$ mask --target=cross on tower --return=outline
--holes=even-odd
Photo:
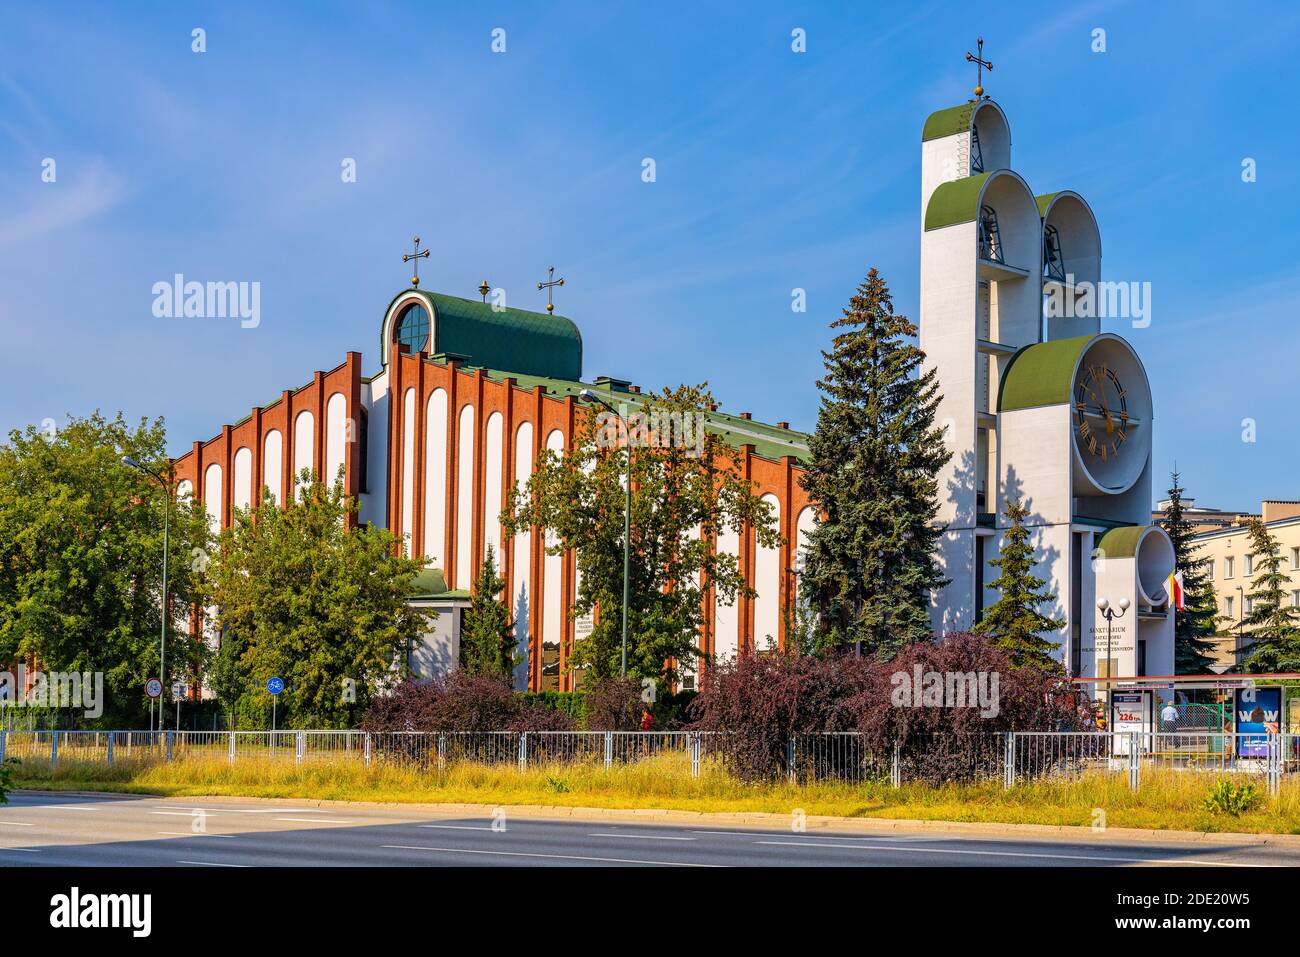
[[[562,276],[559,280],[554,279],[555,267],[552,266],[548,268],[549,281],[537,283],[538,291],[546,287],[548,294],[547,308],[548,314],[553,314],[552,289],[556,286],[564,286],[565,280]]]
[[[982,85],[982,73],[983,69],[987,69],[991,72],[994,68],[992,63],[983,59],[982,54],[983,41],[982,37],[977,37],[977,54],[973,56],[970,52],[966,52],[965,56],[966,62],[973,62],[977,64],[977,84],[973,91],[977,99],[985,94]]]
[[[419,249],[420,237],[416,236],[413,241],[414,243],[414,250],[412,254],[403,254],[403,262],[414,261],[414,274],[411,281],[414,287],[418,287],[419,283],[418,268],[418,260],[421,258],[429,258],[431,252],[427,249],[422,251]]]

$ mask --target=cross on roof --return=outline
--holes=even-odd
[[[565,280],[562,276],[559,280],[554,279],[555,267],[552,266],[548,268],[549,281],[537,283],[538,291],[546,287],[548,294],[547,308],[548,314],[553,314],[552,289],[556,286],[564,286]]]
[[[403,262],[414,261],[414,274],[411,281],[414,287],[418,287],[419,283],[418,268],[418,260],[421,258],[429,258],[431,252],[427,249],[422,251],[419,249],[420,237],[416,236],[413,241],[414,243],[414,249],[413,253],[403,255]]]
[[[973,55],[968,51],[965,55],[966,62],[973,62],[977,64],[977,84],[974,89],[974,93],[977,98],[984,95],[984,89],[982,85],[982,73],[985,68],[991,72],[994,68],[992,63],[983,59],[982,53],[983,41],[982,36],[977,38],[977,54]]]

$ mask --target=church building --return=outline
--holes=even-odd
[[[1147,376],[1133,346],[1092,318],[1049,318],[1044,304],[1086,294],[1101,278],[1099,228],[1085,199],[1070,189],[1036,195],[1011,164],[1011,126],[1001,107],[978,90],[975,99],[929,116],[922,131],[920,344],[938,374],[943,422],[955,454],[940,477],[941,566],[950,583],[932,597],[935,632],[968,631],[997,596],[984,585],[1005,533],[1005,502],[1018,497],[1029,507],[1040,575],[1056,602],[1044,612],[1067,621],[1059,654],[1073,677],[1168,674],[1173,672],[1173,617],[1165,584],[1174,564],[1170,539],[1150,522],[1153,403]],[[304,467],[330,480],[341,473],[345,491],[360,501],[360,521],[390,528],[426,566],[411,600],[437,608],[441,617],[411,664],[427,677],[457,662],[460,618],[488,546],[498,557],[525,662],[516,676],[517,688],[569,690],[578,682],[568,658],[592,625],[569,616],[578,583],[574,555],[547,555],[541,530],[507,538],[499,518],[511,488],[528,480],[541,451],[570,449],[579,419],[594,409],[580,394],[588,389],[635,412],[642,390],[625,380],[584,371],[582,334],[573,320],[556,314],[503,307],[483,301],[419,289],[418,278],[378,312],[377,371],[366,375],[358,352],[201,442],[175,461],[179,495],[198,497],[217,526],[229,525],[232,508],[250,506],[263,487],[283,503]],[[719,659],[782,645],[793,605],[800,549],[816,517],[798,480],[808,437],[788,427],[717,410],[706,423],[733,451],[735,464],[773,509],[785,544],[773,549],[758,545],[751,529],[719,536],[714,547],[735,555],[758,597],[726,605],[707,595],[701,649]],[[823,344],[813,329],[807,348]],[[1102,598],[1115,620],[1097,609]]]

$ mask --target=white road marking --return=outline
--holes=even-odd
[[[293,822],[320,823],[335,824],[351,824],[355,822],[349,820],[313,818],[291,817],[279,817],[274,819],[278,821]]]
[[[385,849],[425,850],[448,853],[471,854],[582,861],[608,863],[617,863],[685,867],[720,867],[724,865],[670,861],[659,861],[551,854],[528,852],[515,852],[507,851],[398,845],[379,845]]]
[[[34,826],[34,824],[21,822],[0,820],[0,826],[24,826],[29,827]]]
[[[209,862],[188,860],[178,860],[177,863],[201,866],[244,868],[250,867],[251,865],[228,863]]]
[[[492,826],[447,825],[437,824],[422,824],[416,825],[423,828],[440,829],[469,830],[476,830],[489,831],[493,830]]]
[[[8,847],[0,846],[0,851],[22,852],[29,853],[40,853],[39,849]]]
[[[693,837],[620,833],[593,832],[586,835],[591,837],[622,838],[652,840],[683,841],[693,841],[697,839]]]
[[[148,813],[167,816],[181,816],[189,818],[194,818],[197,812],[191,811],[163,811],[155,810]],[[205,811],[200,811],[200,813],[208,814],[212,814],[215,812]]]
[[[46,805],[33,804],[28,806],[44,809],[59,809],[89,811],[99,811],[99,807],[90,806],[87,804],[68,804]]]
[[[178,832],[168,831],[159,831],[158,834],[171,836],[200,837],[232,838],[238,835],[209,833]]]
[[[908,847],[888,844],[835,844],[804,841],[756,841],[755,844],[832,848],[867,849],[880,849],[921,853],[1033,858],[1091,861],[1110,863],[1135,863],[1161,865],[1178,865],[1234,867],[1272,867],[1276,865],[1198,860],[1183,858],[1158,859],[1091,855],[1078,855],[986,850]]]

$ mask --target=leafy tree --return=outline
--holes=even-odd
[[[1013,665],[1018,668],[1026,667],[1046,671],[1058,671],[1061,666],[1052,654],[1060,645],[1042,636],[1059,630],[1067,624],[1064,619],[1049,618],[1039,611],[1041,604],[1053,602],[1054,596],[1044,590],[1047,581],[1033,575],[1034,551],[1025,521],[1029,514],[1027,507],[1019,500],[1007,500],[1005,514],[1009,523],[999,557],[987,562],[1001,573],[988,585],[1000,593],[999,599],[987,609],[973,630],[974,634],[987,637],[1010,654]]]
[[[950,457],[942,429],[934,424],[939,398],[934,370],[921,372],[924,354],[914,342],[918,329],[905,317],[895,313],[887,284],[874,267],[831,328],[837,330],[831,351],[822,353],[827,372],[816,384],[823,394],[816,428],[810,442],[810,463],[800,481],[823,516],[810,535],[801,587],[817,616],[816,646],[823,651],[851,646],[886,655],[932,635],[928,609],[931,590],[945,585],[934,554],[942,528],[933,523],[937,508],[938,472]]]
[[[120,413],[110,420],[98,411],[85,418],[71,418],[63,428],[14,430],[0,447],[0,661],[24,661],[46,671],[103,673],[105,708],[100,725],[123,727],[142,725],[148,712],[144,683],[159,673],[164,522],[167,497],[162,485],[121,462],[127,455],[171,480],[162,419],[129,425]],[[167,662],[169,675],[182,676],[201,665],[201,643],[190,638],[182,623],[190,606],[200,598],[202,584],[191,553],[208,546],[208,528],[200,510],[172,504],[169,519]],[[82,720],[81,709],[60,714],[63,725]]]
[[[1175,612],[1175,674],[1206,673],[1213,660],[1212,652],[1214,645],[1211,638],[1218,633],[1219,618],[1213,584],[1199,556],[1202,547],[1195,542],[1195,530],[1185,515],[1179,472],[1175,471],[1172,476],[1168,502],[1160,523],[1173,544],[1176,569],[1183,573],[1184,610]]]
[[[631,536],[628,614],[628,675],[639,677],[662,676],[672,682],[676,670],[666,667],[670,659],[680,663],[701,653],[696,640],[703,621],[703,598],[710,584],[725,603],[755,592],[745,584],[736,556],[717,553],[711,545],[720,530],[753,528],[759,544],[775,548],[781,541],[767,503],[762,502],[734,464],[735,454],[702,425],[713,398],[704,386],[684,386],[655,395],[619,395],[625,419],[605,410],[580,421],[572,448],[561,455],[545,450],[525,489],[515,489],[504,519],[511,534],[536,526],[549,530],[547,552],[558,555],[574,548],[581,581],[571,615],[576,618],[600,610],[592,634],[576,643],[571,660],[595,681],[620,675],[624,556],[625,477],[630,453],[632,474]]]
[[[373,699],[404,667],[404,655],[429,627],[429,612],[406,604],[420,563],[402,556],[398,540],[387,529],[353,523],[359,505],[345,496],[340,482],[327,489],[313,474],[303,470],[304,489],[282,509],[267,490],[261,504],[250,510],[235,510],[230,527],[222,531],[217,554],[209,567],[222,642],[211,685],[226,706],[246,713],[261,704],[269,710],[264,686],[269,677],[282,676],[287,687],[277,703],[286,726],[352,727]]]
[[[1248,672],[1292,672],[1300,670],[1300,611],[1288,602],[1286,588],[1290,578],[1281,571],[1283,563],[1279,543],[1261,519],[1255,518],[1249,524],[1249,538],[1255,564],[1254,580],[1250,592],[1253,610],[1244,618],[1243,627],[1250,641],[1249,652],[1245,665]]]
[[[497,574],[493,547],[489,544],[477,579],[473,587],[471,607],[463,615],[460,639],[460,662],[467,672],[476,675],[511,676],[520,661],[516,648],[513,623],[509,608],[500,597],[507,583]]]

